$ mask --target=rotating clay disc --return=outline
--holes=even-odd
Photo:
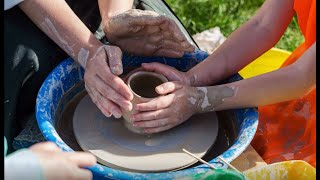
[[[104,116],[92,101],[87,94],[79,103],[75,111],[73,118],[73,124],[75,136],[79,144],[84,151],[90,152],[96,156],[99,163],[112,168],[129,171],[138,172],[159,172],[176,170],[187,167],[198,161],[181,150],[184,148],[199,157],[202,158],[214,143],[218,133],[218,120],[215,112],[195,115],[184,123],[174,128],[160,133],[149,135],[142,135],[136,134],[128,130],[122,123],[123,119],[117,119],[113,117],[108,117]]]

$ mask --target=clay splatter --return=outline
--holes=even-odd
[[[81,48],[78,54],[78,60],[81,66],[85,68],[86,67],[86,63],[89,56],[89,51],[87,49]]]
[[[192,97],[189,97],[188,100],[193,106],[196,102],[196,99]]]
[[[58,39],[59,41],[62,45],[64,50],[68,52],[67,53],[71,56],[75,56],[72,48],[75,45],[69,45],[67,41],[61,36],[53,24],[50,20],[49,18],[45,18],[44,23],[43,21],[40,25],[44,31],[52,35],[55,35]]]
[[[212,104],[209,103],[209,102],[207,94],[208,90],[207,92],[207,88],[203,87],[197,87],[197,89],[203,92],[204,92],[205,96],[204,94],[204,99],[201,105],[201,108],[204,109]]]

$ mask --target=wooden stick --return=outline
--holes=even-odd
[[[221,157],[218,156],[219,159],[225,163],[230,167],[240,173],[241,173],[241,172],[229,163]]]
[[[216,168],[207,162],[203,160],[195,155],[184,149],[182,149],[184,152],[198,160],[203,163],[207,165],[213,169],[217,169]]]

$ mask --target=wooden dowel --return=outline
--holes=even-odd
[[[221,157],[218,156],[219,159],[225,163],[231,168],[235,170],[240,173],[241,173],[241,172],[229,163]]]
[[[216,168],[207,162],[203,160],[195,155],[184,149],[182,149],[184,152],[198,160],[203,163],[207,165],[213,169],[217,169]]]

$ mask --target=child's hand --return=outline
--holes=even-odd
[[[154,133],[164,131],[174,127],[182,123],[188,119],[194,114],[198,111],[198,107],[200,97],[198,92],[196,88],[181,84],[177,82],[167,82],[157,87],[156,90],[159,94],[164,95],[159,97],[152,101],[146,103],[136,104],[136,110],[140,112],[131,116],[132,121],[134,126],[139,127],[145,128],[145,133]]]
[[[183,84],[190,85],[190,79],[187,75],[187,73],[183,72],[178,70],[173,67],[156,62],[152,62],[154,63],[143,63],[142,65],[142,69],[149,71],[158,73],[163,75],[170,81],[179,81],[179,83]]]
[[[64,152],[51,142],[45,142],[43,143],[39,143],[30,147],[30,151],[32,151],[39,159],[40,165],[42,168],[44,179],[49,180],[76,180],[74,179],[81,180],[92,180],[92,173],[88,170],[82,168],[87,167],[94,165],[96,162],[96,158],[92,154],[83,152]]]

